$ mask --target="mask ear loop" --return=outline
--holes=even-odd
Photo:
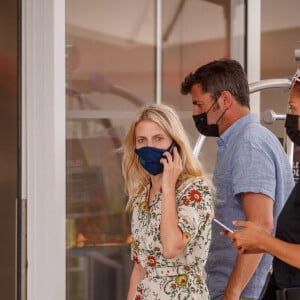
[[[224,115],[229,108],[226,108],[217,120],[216,123],[217,125],[218,123]],[[217,99],[215,103],[218,101]]]
[[[224,115],[229,108],[226,108],[220,116],[216,122],[217,125],[218,123]]]

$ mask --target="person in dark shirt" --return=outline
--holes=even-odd
[[[278,218],[275,237],[271,236],[267,231],[257,224],[247,221],[233,221],[233,225],[244,228],[231,233],[223,231],[222,234],[227,235],[230,241],[234,244],[234,248],[241,253],[260,253],[265,252],[274,256],[273,265],[273,272],[267,283],[261,299],[265,300],[274,299],[286,299],[291,300],[296,299],[300,299],[300,181],[298,181],[290,195]],[[290,114],[287,114],[285,125],[287,134],[295,144],[300,145],[300,69],[298,69],[292,80],[289,100]]]

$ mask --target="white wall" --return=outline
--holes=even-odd
[[[22,65],[23,69],[22,80],[22,146],[23,154],[22,165],[23,169],[22,180],[22,198],[27,200],[28,204],[27,225],[27,256],[28,262],[27,299],[34,300],[65,300],[65,66],[65,3],[61,0],[28,0],[22,2]]]

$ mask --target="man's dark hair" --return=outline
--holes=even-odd
[[[240,105],[250,107],[249,100],[249,88],[247,78],[242,66],[238,61],[230,59],[222,59],[220,60],[216,60],[209,63],[200,67],[194,73],[190,73],[184,80],[181,85],[181,93],[185,95],[191,92],[192,86],[195,84],[200,84],[203,92],[205,93],[209,92],[216,101],[223,91],[229,91],[240,104]]]

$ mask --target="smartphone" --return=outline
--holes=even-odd
[[[233,232],[233,230],[232,230],[224,224],[218,220],[214,218],[213,221],[220,225],[222,228],[229,232]]]
[[[169,153],[173,155],[173,150],[176,145],[175,141],[174,143],[173,141],[168,151]]]
[[[168,151],[173,157],[173,150],[176,145],[178,152],[179,150],[179,146],[177,145],[178,144],[173,141]]]

